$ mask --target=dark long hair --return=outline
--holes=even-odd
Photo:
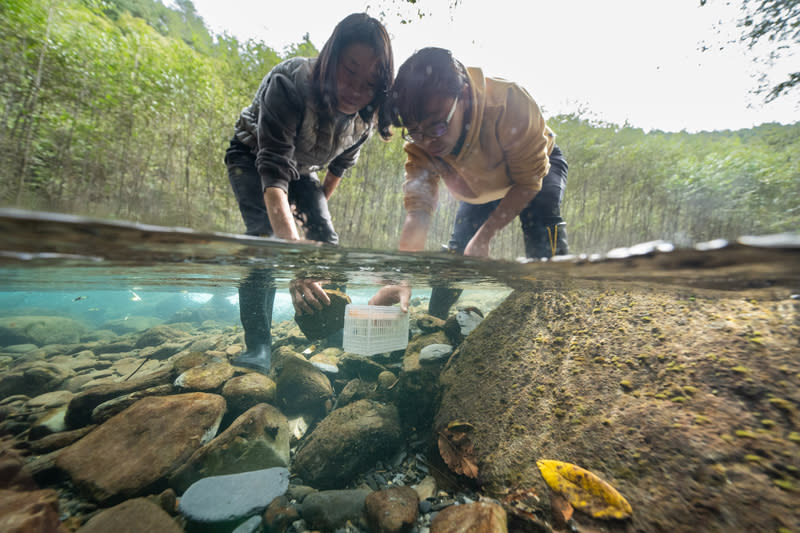
[[[428,47],[417,51],[401,65],[389,95],[381,111],[385,121],[396,127],[402,127],[408,124],[418,124],[425,119],[425,106],[434,97],[455,97],[460,94],[464,85],[469,79],[465,66],[455,59],[448,49]]]
[[[383,25],[377,20],[364,13],[356,13],[348,16],[338,23],[332,34],[323,47],[313,69],[313,81],[319,103],[324,108],[328,110],[330,116],[334,116],[337,107],[336,82],[337,68],[341,53],[351,44],[363,44],[372,48],[379,59],[378,80],[373,100],[358,112],[363,121],[370,123],[378,116],[378,131],[385,140],[391,137],[390,123],[378,114],[387,94],[392,81],[394,71],[393,56],[389,36]]]

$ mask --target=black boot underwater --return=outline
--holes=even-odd
[[[429,302],[428,314],[432,316],[437,317],[443,320],[447,320],[449,316],[449,312],[451,307],[458,299],[463,291],[460,289],[445,287],[432,287],[431,296]]]
[[[260,283],[245,283],[240,288],[239,292],[240,316],[244,332],[246,350],[232,361],[232,365],[255,370],[268,376],[271,368],[271,320],[275,291],[275,287],[266,287]]]

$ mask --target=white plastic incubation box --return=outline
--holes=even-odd
[[[401,311],[399,307],[348,304],[345,309],[343,344],[343,349],[348,352],[367,356],[406,348],[408,343],[409,315]]]

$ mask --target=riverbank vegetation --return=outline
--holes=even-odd
[[[274,50],[260,42],[210,34],[189,0],[179,0],[172,9],[154,0],[6,0],[0,10],[0,205],[236,233],[244,228],[226,177],[223,155],[239,111],[249,103],[262,77],[283,58],[318,53],[307,37],[284,50]],[[590,253],[648,240],[665,239],[680,245],[711,239],[796,230],[800,225],[800,125],[763,124],[752,129],[694,133],[649,131],[591,120],[584,110],[547,118],[570,164],[568,189],[563,206],[573,253]],[[359,248],[394,249],[403,218],[401,189],[404,157],[400,135],[387,143],[373,137],[331,200],[331,210],[343,244]],[[441,204],[429,236],[428,249],[436,249],[448,240],[456,204],[442,189]],[[523,254],[520,231],[514,223],[493,243],[492,256],[512,259]]]

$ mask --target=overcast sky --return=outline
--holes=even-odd
[[[762,96],[750,94],[762,69],[742,45],[725,43],[740,32],[732,22],[739,10],[722,0],[710,0],[707,6],[699,8],[699,0],[462,0],[452,9],[452,0],[418,0],[428,15],[417,20],[414,9],[403,0],[293,0],[191,0],[211,31],[259,40],[281,52],[287,44],[300,42],[306,32],[319,50],[337,22],[351,12],[364,11],[383,19],[392,38],[396,68],[415,50],[429,45],[449,48],[465,65],[482,67],[486,74],[507,78],[525,86],[547,115],[583,111],[598,119],[618,124],[626,122],[646,130],[693,131],[746,128],[766,122],[794,123],[800,121],[800,106],[795,95],[765,106]],[[775,73],[788,72],[791,65],[796,71],[797,53],[777,66]],[[410,24],[401,24],[396,12],[415,18]],[[712,48],[701,53],[703,44]]]

